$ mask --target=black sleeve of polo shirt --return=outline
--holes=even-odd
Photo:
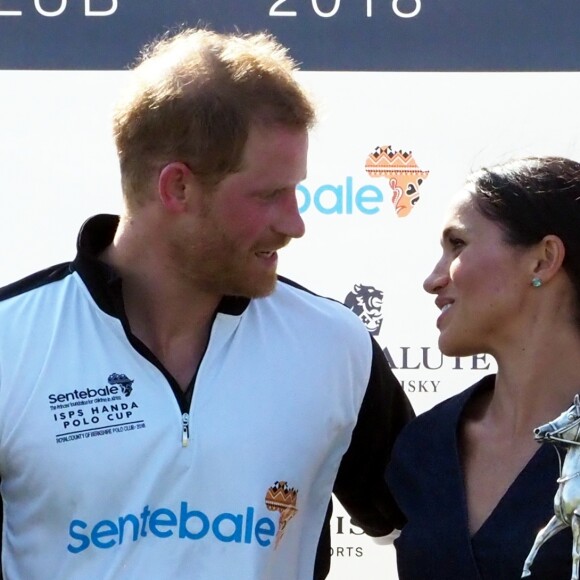
[[[373,353],[371,373],[368,386],[361,407],[350,445],[342,459],[333,491],[350,516],[354,524],[362,528],[368,535],[376,537],[387,535],[395,529],[401,529],[404,524],[404,518],[391,495],[385,480],[385,472],[396,437],[404,426],[416,416],[413,409],[399,382],[390,368],[385,356],[376,340],[371,337]]]

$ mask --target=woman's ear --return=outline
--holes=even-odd
[[[561,269],[565,255],[565,248],[563,242],[558,236],[550,234],[544,237],[538,245],[538,251],[537,260],[533,275],[544,283],[548,281]]]

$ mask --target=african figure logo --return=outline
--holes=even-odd
[[[265,501],[267,509],[271,511],[276,511],[280,512],[278,532],[276,537],[275,548],[277,547],[283,535],[288,522],[294,517],[297,511],[296,505],[297,501],[298,490],[289,487],[286,481],[276,481],[274,485],[269,488],[266,494]]]
[[[127,397],[130,395],[133,389],[132,385],[134,381],[128,378],[125,374],[121,374],[113,373],[108,378],[108,383],[113,386],[119,386],[123,394]]]
[[[418,167],[411,151],[394,151],[390,145],[376,147],[374,151],[366,158],[365,168],[368,175],[375,178],[380,177],[386,177],[393,193],[392,200],[397,216],[402,217],[408,216],[419,200],[419,188],[427,177],[429,172]]]
[[[377,336],[380,332],[382,321],[382,313],[381,313],[384,295],[382,291],[374,287],[361,284],[355,284],[354,288],[346,297],[344,301],[345,305],[356,314],[365,325],[367,329],[373,336]]]

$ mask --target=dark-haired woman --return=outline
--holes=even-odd
[[[424,283],[425,290],[433,295],[441,312],[437,320],[440,350],[449,357],[488,353],[496,359],[498,371],[418,417],[400,435],[387,476],[390,487],[408,521],[395,544],[400,580],[514,580],[521,577],[523,565],[538,532],[554,514],[553,502],[559,474],[558,456],[551,445],[538,446],[533,437],[533,429],[553,419],[570,406],[575,394],[580,392],[580,164],[562,157],[522,159],[473,173],[452,207],[442,233],[442,256]],[[531,569],[531,579],[569,580],[572,568],[572,535],[568,527],[542,545]]]

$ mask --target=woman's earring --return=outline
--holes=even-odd
[[[534,288],[538,288],[542,286],[542,280],[538,277],[534,277],[531,282],[531,284]]]

